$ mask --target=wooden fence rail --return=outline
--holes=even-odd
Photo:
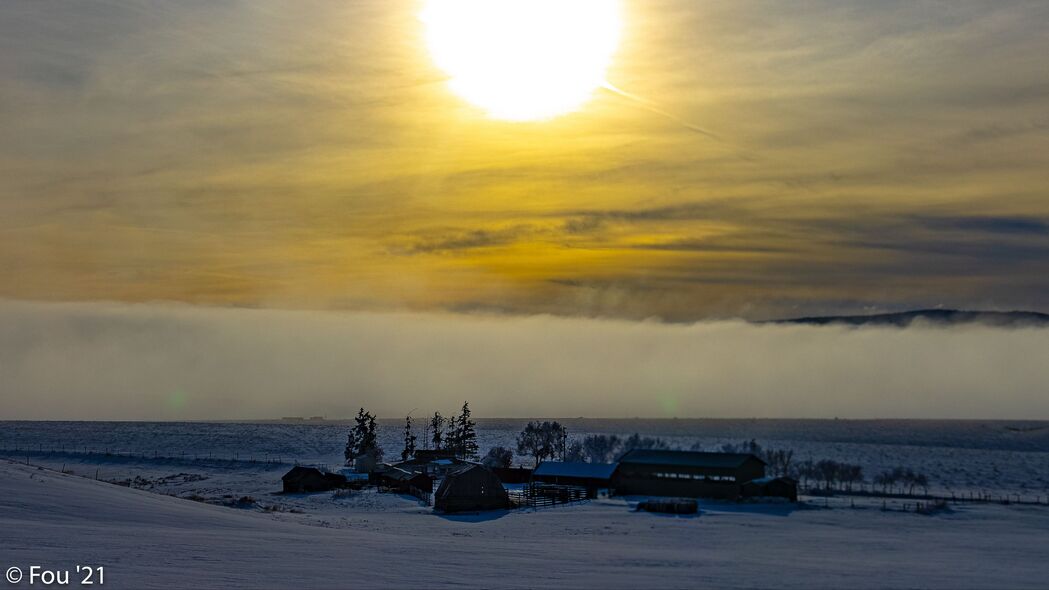
[[[838,496],[922,501],[960,503],[966,502],[977,503],[989,503],[1049,506],[1049,494],[1028,496],[1014,493],[1001,493],[995,494],[984,492],[953,493],[949,495],[939,494],[884,492],[865,490],[848,490],[817,488],[807,488],[798,492],[809,496],[824,497],[833,497]]]
[[[226,455],[219,455],[212,452],[206,453],[187,453],[183,451],[177,453],[155,450],[151,453],[140,451],[125,451],[108,448],[80,447],[46,447],[38,446],[20,447],[12,448],[0,448],[0,456],[22,460],[27,460],[33,457],[45,458],[53,456],[110,457],[116,458],[164,460],[169,461],[213,461],[249,464],[298,464],[298,462],[288,462],[282,457],[266,455],[259,457],[237,453]]]
[[[567,504],[587,500],[587,493],[585,488],[576,486],[545,484],[537,484],[533,483],[519,490],[512,490],[508,492],[511,504],[520,507],[540,508],[551,507],[561,504]]]

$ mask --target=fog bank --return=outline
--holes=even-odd
[[[0,419],[257,419],[292,415],[349,417],[362,405],[384,417],[452,411],[467,398],[477,416],[696,417],[750,417],[1049,418],[1049,329],[1002,329],[979,326],[944,328],[913,326],[906,329],[821,327],[715,322],[686,325],[583,319],[424,314],[312,312],[89,303],[51,304],[0,302]]]

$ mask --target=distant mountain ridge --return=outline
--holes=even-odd
[[[817,325],[882,326],[906,327],[917,321],[944,326],[970,324],[978,324],[999,327],[1049,326],[1049,314],[1026,311],[972,311],[949,309],[923,309],[902,312],[862,315],[814,316],[776,320],[769,323]]]

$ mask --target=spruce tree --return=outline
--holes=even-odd
[[[458,420],[458,426],[457,430],[459,451],[461,457],[468,460],[476,460],[479,458],[478,447],[476,440],[477,436],[475,426],[475,422],[471,420],[471,413],[467,402],[464,402],[461,413]]]
[[[344,455],[347,462],[356,459],[361,453],[362,442],[367,433],[366,420],[366,411],[361,407],[355,419],[355,425],[347,435],[347,441]]]
[[[430,428],[432,432],[431,437],[431,442],[434,450],[441,450],[443,442],[443,431],[445,420],[439,412],[435,412],[433,416],[430,420]]]
[[[348,434],[344,454],[345,459],[348,463],[357,456],[357,439],[356,441],[354,430],[351,430]]]
[[[383,453],[377,442],[377,426],[375,417],[361,408],[355,419],[356,423],[348,437],[346,454],[348,461],[352,446],[353,459],[369,453],[377,462],[382,460]]]
[[[447,420],[447,427],[444,438],[445,449],[453,453],[455,457],[462,457],[459,417],[453,413]]]
[[[406,417],[404,433],[404,448],[401,455],[403,460],[406,460],[415,454],[416,441],[416,437],[412,429],[412,421],[410,415]]]

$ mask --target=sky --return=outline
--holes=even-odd
[[[473,312],[671,321],[853,313],[937,306],[1049,311],[1049,35],[1049,5],[1042,0],[622,1],[620,40],[605,75],[609,84],[640,100],[602,89],[574,113],[531,123],[499,120],[455,94],[428,49],[419,1],[36,1],[0,2],[0,299],[35,301],[168,302],[208,306],[359,311]]]

